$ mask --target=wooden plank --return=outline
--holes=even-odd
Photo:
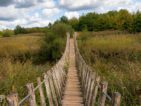
[[[50,91],[52,92],[51,95],[52,93],[52,98],[55,104],[55,106],[58,106],[59,105],[57,100],[57,96],[55,91],[54,84],[52,79],[52,75],[51,74],[53,73],[48,72],[47,76],[48,75],[51,77],[47,80],[49,81]]]
[[[26,84],[26,86],[28,90],[28,94],[30,95],[29,100],[29,102],[30,106],[36,106],[37,104],[36,105],[36,100],[35,96],[34,87],[33,83],[30,83]]]
[[[39,77],[38,76],[37,81],[39,87],[39,91],[41,102],[41,106],[46,106],[45,98],[42,87],[41,82],[41,78]]]
[[[49,103],[50,106],[53,106],[53,102],[51,93],[49,85],[49,80],[48,82],[47,74],[45,72],[44,74],[45,86],[48,99]]]
[[[95,81],[95,73],[92,73],[91,75],[92,79],[91,82],[92,80],[90,90],[87,102],[87,106],[90,106],[92,102],[93,93],[94,89]]]

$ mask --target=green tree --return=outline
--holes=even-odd
[[[26,32],[25,28],[23,28],[19,25],[18,24],[14,30],[14,32],[17,36],[17,34],[22,34],[26,33]]]
[[[69,21],[69,25],[71,25],[73,29],[78,30],[78,26],[79,20],[76,18],[71,18]]]
[[[133,19],[132,30],[134,32],[141,32],[141,12],[138,11],[137,13],[133,15]]]
[[[60,19],[60,22],[65,23],[67,24],[68,22],[68,18],[66,16],[62,16]]]
[[[66,32],[68,32],[72,33],[73,30],[72,27],[66,24],[62,23],[59,23],[52,25],[53,26],[49,29],[47,29],[45,35],[43,43],[41,46],[41,49],[38,55],[39,56],[35,56],[36,59],[35,60],[36,63],[40,63],[43,62],[43,63],[47,61],[54,61],[60,58],[62,55],[64,51],[66,40]]]

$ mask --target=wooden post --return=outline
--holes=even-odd
[[[59,90],[59,86],[57,82],[57,80],[55,76],[55,69],[53,73],[54,73],[52,76],[53,81],[55,90],[56,92],[56,94],[59,104],[61,103],[61,98]]]
[[[108,82],[105,81],[101,83],[101,92],[99,100],[99,106],[105,106],[106,95],[104,95],[108,93],[107,92]]]
[[[86,93],[89,83],[89,77],[90,73],[88,69],[87,71],[87,75],[85,80],[86,80],[83,92],[84,92],[85,97],[84,98],[86,101],[86,95],[87,91]]]
[[[42,87],[41,82],[41,78],[39,77],[38,76],[37,81],[39,87],[39,91],[41,102],[41,106],[46,106],[45,98]]]
[[[96,82],[95,82],[93,95],[91,106],[93,106],[95,103],[98,91],[100,81],[100,77],[98,75],[96,78]]]
[[[26,86],[28,90],[28,94],[30,95],[29,100],[30,106],[36,106],[36,100],[35,96],[34,87],[33,83],[28,83]]]
[[[6,97],[8,102],[8,106],[19,106],[18,101],[18,94],[16,93],[12,93],[14,94],[9,95]]]
[[[89,94],[92,82],[92,80],[90,76],[89,76],[87,88],[85,92],[86,92],[86,93],[85,97],[86,96],[85,100],[86,106],[89,98]]]
[[[120,104],[121,94],[117,92],[115,92],[112,98],[112,106],[120,106]]]
[[[96,83],[95,84],[96,81],[95,75],[96,77],[96,75],[93,71],[91,75],[92,81],[90,87],[91,85],[90,90],[87,103],[88,105],[86,106],[90,106],[92,102],[93,97],[94,87]]]
[[[58,106],[58,103],[56,94],[53,81],[52,78],[52,76],[50,76],[49,80],[48,78],[49,82],[50,90],[52,93],[52,98],[55,103],[55,106]],[[53,74],[49,72],[48,72],[48,74]]]
[[[59,80],[55,69],[54,73],[53,77],[54,77],[58,91],[58,94],[61,99],[61,86],[59,82]]]
[[[45,86],[47,95],[48,96],[49,106],[53,106],[53,102],[50,89],[49,86],[49,82],[46,74],[44,73]]]

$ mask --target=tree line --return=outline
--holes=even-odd
[[[110,11],[106,13],[98,13],[94,12],[88,13],[79,17],[78,19],[76,18],[68,19],[68,18],[64,16],[59,19],[61,20],[57,20],[55,23],[63,22],[70,25],[77,31],[81,31],[85,30],[90,31],[95,31],[112,30],[117,30],[126,31],[132,33],[134,33],[141,32],[141,13],[140,11],[134,12],[136,13],[131,13],[127,10],[126,9],[122,9],[118,11]]]
[[[23,34],[30,33],[41,32],[45,32],[46,30],[46,29],[50,28],[55,25],[59,23],[63,23],[68,25],[72,27],[75,31],[96,31],[111,30],[115,30],[126,31],[130,33],[136,33],[141,32],[141,12],[139,11],[132,13],[125,9],[122,9],[118,11],[110,11],[106,13],[98,13],[94,12],[88,13],[79,17],[78,19],[74,17],[74,18],[69,19],[65,16],[63,16],[59,19],[54,22],[53,24],[49,23],[49,25],[45,27],[39,28],[40,27],[30,28],[26,28],[22,27],[19,25],[16,26],[14,30],[11,30],[7,29],[3,31],[0,31],[0,36],[7,37],[13,35]]]

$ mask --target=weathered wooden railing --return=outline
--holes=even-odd
[[[67,65],[69,58],[69,51],[70,41],[69,43],[70,36],[68,32],[67,34],[67,39],[65,51],[62,57],[58,62],[58,63],[53,66],[50,70],[45,73],[44,72],[44,77],[42,81],[40,77],[37,78],[37,84],[38,84],[34,89],[34,87],[33,83],[29,83],[26,85],[28,92],[27,96],[21,100],[19,102],[18,94],[16,93],[11,94],[6,97],[8,102],[8,106],[21,106],[25,104],[25,102],[28,103],[29,106],[37,106],[37,102],[36,99],[37,99],[36,92],[37,91],[39,92],[39,96],[38,99],[40,96],[40,104],[38,104],[38,106],[47,106],[45,105],[49,104],[49,106],[57,106],[61,104],[61,100],[64,87],[67,71],[65,68],[66,67],[67,69]],[[45,87],[45,92],[43,88],[43,87]],[[45,95],[46,92],[46,97]],[[46,98],[47,95],[47,100]]]
[[[108,82],[104,81],[100,81],[100,76],[88,66],[82,57],[80,53],[77,45],[77,41],[76,39],[77,33],[75,33],[74,36],[74,41],[76,57],[76,65],[78,70],[78,74],[80,79],[82,89],[84,98],[84,102],[85,106],[92,106],[96,105],[101,106],[105,106],[106,97],[107,98],[108,98],[110,102],[110,105],[113,106],[120,106],[120,99],[121,97],[120,93],[116,92],[113,93],[112,97],[109,96],[107,92]]]

